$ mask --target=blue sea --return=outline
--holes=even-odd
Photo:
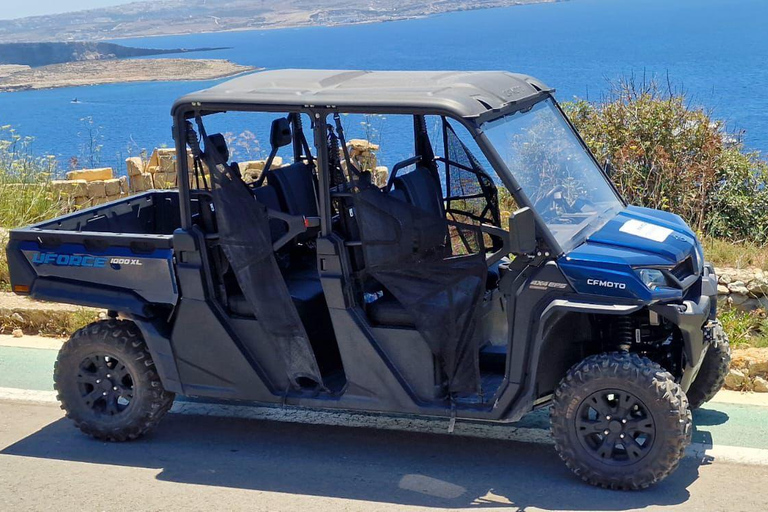
[[[640,81],[654,76],[688,94],[692,103],[710,108],[716,116],[727,121],[729,130],[745,130],[744,139],[748,147],[768,153],[768,3],[764,0],[573,0],[564,2],[452,13],[423,19],[342,27],[325,27],[160,37],[118,41],[133,46],[160,48],[228,46],[232,48],[188,57],[225,58],[239,63],[268,68],[441,69],[502,69],[533,75],[557,89],[560,101],[579,97],[596,100],[607,92],[610,80],[633,75]],[[91,117],[101,151],[101,163],[121,169],[124,158],[145,148],[172,144],[170,106],[177,96],[218,83],[206,82],[138,83],[0,94],[0,125],[12,124],[18,133],[35,137],[34,151],[41,155],[55,155],[65,168],[70,157],[87,155],[88,131],[83,120]]]

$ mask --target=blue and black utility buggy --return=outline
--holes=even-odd
[[[13,290],[37,299],[106,308],[110,318],[82,328],[62,347],[55,370],[55,386],[63,408],[81,430],[99,439],[119,441],[137,438],[157,425],[177,394],[280,405],[445,417],[449,425],[456,419],[512,422],[535,408],[551,405],[552,430],[560,457],[586,482],[611,488],[638,489],[658,482],[675,469],[692,435],[691,411],[720,389],[729,363],[729,344],[716,318],[716,278],[692,229],[673,214],[627,205],[560,109],[550,88],[531,77],[503,72],[392,72],[284,70],[251,74],[177,100],[172,110],[177,156],[178,190],[152,191],[11,232],[7,250]],[[342,122],[350,116],[374,114],[408,119],[398,136],[406,140],[410,156],[393,166],[385,183],[350,154]],[[262,173],[255,178],[231,160],[226,137],[206,130],[225,114],[267,121],[271,152]]]

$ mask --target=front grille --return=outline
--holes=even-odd
[[[694,274],[694,268],[692,258],[688,257],[682,262],[678,264],[671,270],[671,274],[675,276],[678,280],[682,281],[688,277]]]

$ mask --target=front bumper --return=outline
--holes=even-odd
[[[717,277],[711,265],[706,264],[701,277],[701,295],[695,300],[685,300],[681,303],[671,304],[658,304],[650,306],[649,309],[677,326],[683,336],[683,353],[685,357],[685,364],[680,385],[686,392],[698,373],[712,338],[708,331],[711,329],[710,323],[716,319],[717,294]]]

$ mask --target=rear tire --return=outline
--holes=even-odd
[[[712,326],[712,342],[705,355],[699,372],[688,390],[687,395],[691,409],[697,409],[713,398],[716,393],[722,388],[730,368],[731,355],[728,337],[719,321]]]
[[[551,414],[551,426],[557,452],[571,470],[583,480],[593,485],[611,489],[634,490],[646,488],[662,480],[676,469],[691,439],[692,423],[687,397],[671,375],[660,366],[646,358],[627,353],[609,353],[589,357],[570,369],[556,391]]]
[[[150,354],[138,328],[131,321],[107,320],[93,323],[77,331],[61,348],[54,369],[54,383],[62,409],[81,431],[100,440],[111,441],[123,441],[136,439],[155,427],[174,402],[174,394],[164,390]]]

